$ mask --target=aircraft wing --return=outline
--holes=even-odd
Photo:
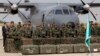
[[[17,6],[20,8],[30,8],[34,7],[33,3],[22,3]],[[4,8],[10,6],[10,4],[8,3],[0,3],[0,8]]]
[[[18,5],[18,8],[30,8],[34,7],[33,3],[22,3]],[[8,3],[0,3],[0,8],[4,8],[5,9],[9,8],[10,4]],[[0,13],[9,13],[6,11],[0,11]]]
[[[78,5],[78,3],[74,4],[75,3],[69,3],[71,4],[67,4],[72,7],[83,5],[84,4],[79,3]],[[94,7],[100,7],[100,3],[93,3],[89,6]],[[89,4],[91,3],[86,3]]]

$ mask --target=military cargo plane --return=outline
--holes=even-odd
[[[78,4],[76,4],[72,3],[74,4],[62,3],[21,3],[20,4],[21,0],[17,3],[12,3],[11,1],[7,0],[9,3],[10,4],[4,3],[0,3],[0,8],[4,8],[4,10],[5,11],[1,12],[0,13],[7,13],[7,15],[2,19],[6,19],[4,18],[6,17],[10,14],[14,15],[17,14],[21,17],[21,19],[24,23],[28,21],[29,21],[31,22],[33,26],[38,26],[44,24],[42,25],[47,25],[53,23],[57,24],[55,25],[60,25],[64,24],[71,23],[74,25],[78,23],[79,23],[79,19],[77,14],[75,13],[82,14],[86,14],[90,12],[93,16],[96,21],[96,17],[95,16],[90,9],[92,8],[90,7],[99,7],[100,5],[100,3],[92,3],[95,1],[93,1],[90,3],[86,3],[82,0],[79,0],[83,3]],[[24,16],[26,15],[19,10],[21,8],[25,8],[27,13],[27,11],[30,12],[26,14],[28,14],[28,16]]]

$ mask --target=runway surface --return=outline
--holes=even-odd
[[[91,56],[87,54],[89,53],[76,53],[64,54],[47,54],[35,55],[23,55],[20,53],[5,53],[4,50],[3,46],[3,42],[2,38],[3,40],[2,33],[2,27],[0,25],[0,56]],[[92,56],[100,56],[100,53],[92,53]]]

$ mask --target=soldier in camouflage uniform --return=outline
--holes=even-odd
[[[46,38],[46,27],[42,26],[42,28],[41,32],[42,38]]]
[[[86,28],[85,30],[84,24],[81,24],[80,27],[80,31],[82,32],[81,35],[83,38],[85,36]]]
[[[51,24],[49,28],[49,34],[50,38],[58,37],[57,36],[56,31],[57,33],[57,28],[55,24]]]
[[[14,42],[16,50],[20,50],[21,42],[19,38],[18,31],[16,27],[15,26],[14,22],[12,21],[11,20],[10,27],[9,34],[10,38],[13,38],[14,40]]]
[[[39,38],[40,38],[44,37],[42,36],[42,32],[41,32],[43,28],[41,25],[39,27],[38,25],[34,33],[34,35],[35,35]]]
[[[50,30],[51,32],[50,28],[51,30],[51,25],[49,23],[48,25],[45,29],[46,33],[46,38],[50,38]]]
[[[19,21],[17,27],[20,28],[22,27],[21,21],[20,23]]]
[[[85,32],[86,30],[83,24],[79,24],[77,27],[76,32],[77,30],[78,37],[84,37],[85,36]]]
[[[56,25],[54,31],[54,36],[57,38],[61,38],[60,31],[58,27],[57,29]]]
[[[25,30],[25,37],[30,38],[32,38],[33,30],[32,31],[32,26],[30,22],[27,23],[27,28]]]
[[[79,37],[79,27],[80,27],[79,23],[77,23],[75,28],[76,34],[75,32],[76,37]]]
[[[100,33],[99,30],[100,28],[97,23],[94,23],[94,26],[92,26],[92,35],[96,36],[100,36],[99,33]]]
[[[21,34],[23,38],[26,38],[25,34],[27,34],[25,32],[27,28],[27,24],[26,23],[22,25],[24,26],[21,27]]]
[[[65,39],[66,35],[66,29],[65,24],[63,24],[60,29],[62,30],[60,32],[62,33],[62,37],[64,37]]]
[[[18,22],[18,24],[16,28],[16,37],[17,35],[20,39],[22,36],[22,31],[21,33],[22,27],[22,26],[21,22]]]
[[[13,21],[11,21],[10,24],[9,36],[9,38],[15,38],[15,37],[16,33],[15,35],[16,29],[15,25]]]

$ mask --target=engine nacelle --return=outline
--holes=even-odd
[[[13,14],[13,15],[18,13],[18,8],[17,10],[13,10],[11,9],[10,13]]]
[[[89,11],[82,6],[75,6],[74,9],[74,11],[80,14],[87,14]]]

